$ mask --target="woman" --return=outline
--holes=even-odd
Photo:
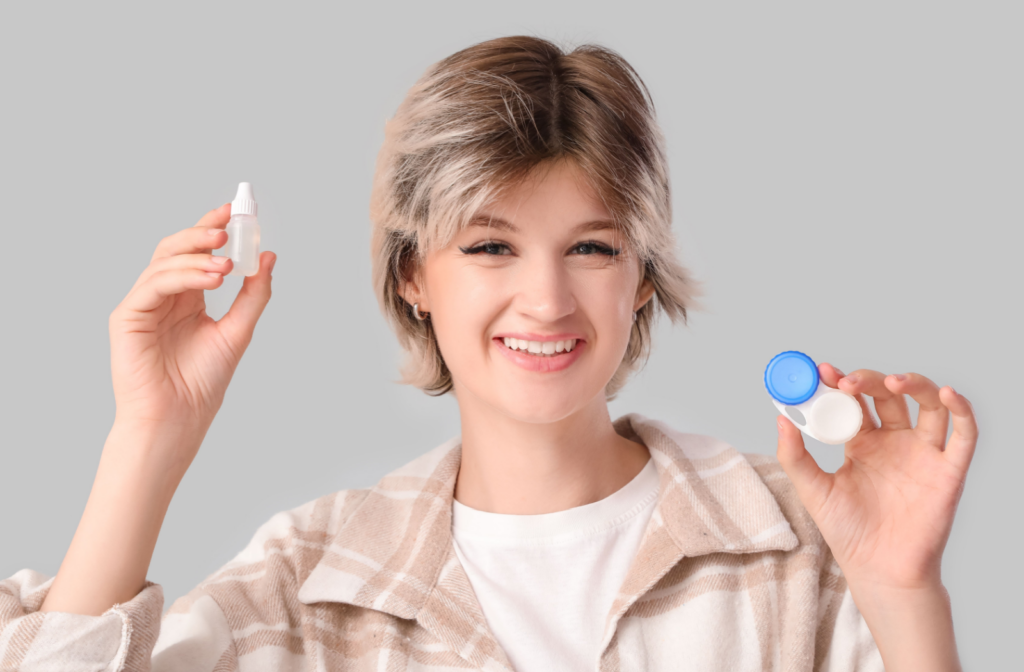
[[[666,159],[649,96],[631,67],[611,51],[589,46],[566,54],[544,40],[515,36],[474,45],[438,63],[414,86],[387,128],[372,195],[374,284],[383,310],[408,354],[403,380],[433,394],[454,393],[459,403],[462,433],[366,489],[333,493],[272,517],[239,555],[174,604],[161,620],[162,591],[145,577],[166,508],[209,427],[270,294],[275,254],[266,251],[226,316],[216,323],[204,313],[203,290],[217,287],[232,263],[210,253],[225,243],[226,205],[160,243],[149,266],[110,319],[117,414],[81,524],[56,578],[24,570],[0,584],[0,657],[5,669],[306,670],[757,670],[959,670],[948,597],[939,575],[941,557],[976,442],[976,426],[968,400],[918,374],[892,375],[861,369],[847,376],[829,364],[819,366],[824,383],[856,395],[866,414],[861,432],[845,446],[846,462],[834,476],[819,469],[792,423],[779,415],[778,459],[742,454],[714,438],[685,434],[636,413],[611,421],[606,404],[647,356],[655,313],[684,320],[697,292],[674,256]],[[912,428],[904,394],[920,403],[919,423]],[[864,395],[872,397],[882,426],[875,424]]]

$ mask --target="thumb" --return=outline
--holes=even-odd
[[[229,342],[243,349],[251,339],[256,324],[271,296],[271,274],[276,261],[276,254],[269,252],[260,254],[260,261],[258,273],[244,278],[242,287],[229,310],[218,322],[219,330]]]
[[[779,415],[777,419],[778,431],[778,440],[777,457],[781,465],[793,484],[801,501],[813,518],[824,504],[833,486],[834,476],[819,467],[811,454],[806,450],[800,430],[785,416]]]

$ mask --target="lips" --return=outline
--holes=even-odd
[[[493,347],[497,348],[504,357],[524,370],[539,373],[552,373],[564,370],[577,360],[582,352],[586,349],[588,343],[579,339],[572,351],[557,353],[549,355],[538,355],[526,353],[506,347],[502,337],[494,337],[492,341]],[[541,338],[523,340],[552,340],[551,337]],[[510,337],[519,337],[509,334]]]

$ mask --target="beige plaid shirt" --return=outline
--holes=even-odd
[[[513,667],[490,630],[469,581],[453,550],[451,527],[453,491],[462,453],[458,436],[386,476],[371,488],[336,492],[277,515],[260,527],[246,549],[162,613],[162,587],[150,582],[135,598],[96,617],[38,610],[53,580],[27,568],[0,583],[0,670],[152,670],[161,672],[308,671],[453,672],[457,670],[511,671]],[[741,453],[715,438],[678,432],[661,422],[630,413],[614,421],[617,432],[649,447],[660,476],[658,500],[635,559],[606,618],[601,650],[594,652],[594,671],[774,670],[847,672],[883,670],[877,647],[826,544],[774,457]]]

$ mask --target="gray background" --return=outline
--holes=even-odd
[[[795,348],[847,370],[916,371],[955,387],[975,403],[982,436],[943,562],[963,662],[977,670],[1018,658],[1021,540],[1020,247],[1024,101],[1021,5],[1013,2],[819,3],[519,3],[478,2],[269,4],[5,3],[0,15],[0,214],[4,235],[0,476],[0,578],[26,567],[54,575],[76,528],[114,414],[106,320],[146,265],[158,241],[232,198],[237,181],[254,183],[265,249],[278,253],[273,295],[219,413],[167,516],[149,574],[171,602],[231,558],[270,515],[339,489],[369,486],[385,473],[458,433],[457,405],[396,384],[399,350],[376,306],[370,286],[368,201],[372,169],[386,119],[428,64],[477,41],[508,34],[531,33],[571,45],[593,40],[622,52],[650,86],[668,142],[680,255],[706,284],[708,312],[694,314],[689,327],[658,326],[652,360],[611,406],[613,418],[633,410],[688,431],[716,435],[742,450],[775,454],[775,414],[760,380],[766,363],[778,351]],[[234,277],[206,297],[213,317],[225,313],[240,284]],[[812,452],[830,471],[841,465],[841,450],[813,443]]]

